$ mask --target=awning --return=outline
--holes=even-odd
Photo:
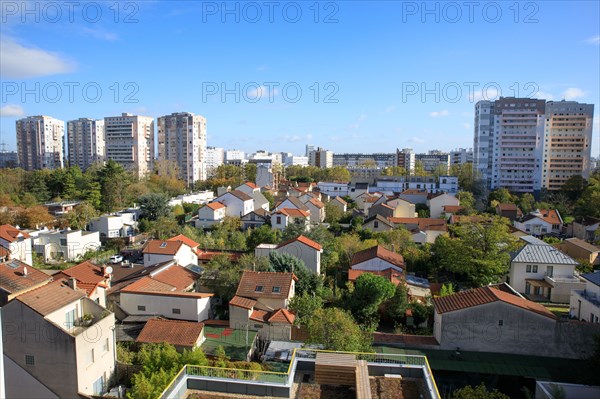
[[[535,287],[549,288],[553,288],[553,286],[546,281],[545,280],[529,279],[524,280],[532,286]]]

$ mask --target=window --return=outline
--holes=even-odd
[[[93,389],[94,395],[102,395],[104,390],[104,376],[102,376],[97,380],[95,381],[93,385]]]
[[[63,246],[67,246],[67,239],[65,239],[61,238],[60,241],[60,245]]]
[[[277,216],[276,221],[277,224],[281,224],[282,223],[281,220],[281,216]]]
[[[173,314],[181,314],[181,310],[178,308],[173,308],[172,311]]]
[[[95,359],[94,349],[91,349],[86,355],[86,364],[90,364],[94,363]]]
[[[29,366],[34,366],[35,364],[35,359],[34,355],[25,355],[25,364]]]
[[[531,289],[531,285],[528,283],[526,283],[525,292],[525,294],[530,294]]]
[[[553,266],[547,266],[547,270],[546,273],[548,277],[553,277]]]
[[[498,325],[501,326],[503,326],[503,320],[502,319],[498,321]]]
[[[259,285],[255,287],[255,291],[258,292],[262,292],[263,290],[263,286],[261,285]]]
[[[532,268],[532,266],[530,265],[526,265],[526,272],[529,273],[531,272]]]
[[[65,327],[68,329],[74,328],[73,327],[75,323],[75,309],[71,309],[73,310],[67,312],[65,317],[66,317]]]
[[[281,291],[280,287],[274,287],[276,286],[272,287],[272,292],[275,293],[280,293]]]
[[[109,340],[110,339],[106,338],[103,344],[103,352],[108,352],[109,350]]]
[[[379,226],[379,222],[378,221],[374,221],[374,228],[378,228]]]
[[[537,273],[538,271],[538,267],[537,265],[533,265],[533,273]]]
[[[146,306],[142,305],[138,305],[137,308],[138,311],[146,311]]]

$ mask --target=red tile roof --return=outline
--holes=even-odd
[[[295,315],[286,309],[284,309],[280,308],[272,313],[272,315],[268,318],[268,322],[271,323],[278,323],[293,324],[295,320]]]
[[[501,203],[497,205],[497,209],[498,209],[501,211],[517,211],[517,206],[516,204],[506,203]]]
[[[313,205],[319,209],[320,209],[324,208],[325,204],[319,200],[315,198],[312,198],[312,199],[307,202],[309,202]]]
[[[143,250],[143,254],[154,254],[173,255],[177,254],[183,243],[182,241],[170,241],[154,240],[150,240],[147,244]]]
[[[8,224],[3,224],[5,225],[0,225],[0,238],[5,240],[9,242],[13,242],[17,240],[20,234],[25,238],[30,238],[29,234],[14,227]]]
[[[191,348],[198,344],[202,334],[203,323],[199,323],[175,320],[155,319],[150,319],[145,325],[135,342],[146,343],[159,343],[166,342],[173,345]]]
[[[297,237],[279,244],[276,248],[280,248],[295,242],[299,242],[305,245],[318,251],[322,251],[322,246],[318,243],[302,235],[301,235]]]
[[[54,280],[74,278],[77,282],[77,288],[85,291],[88,296],[92,295],[98,286],[103,286],[107,288],[106,279],[102,266],[96,265],[88,261],[79,264],[68,269],[63,270],[53,276]]]
[[[465,291],[442,297],[435,297],[433,300],[436,311],[440,314],[500,301],[516,306],[553,319],[558,319],[555,315],[542,305],[528,300],[516,295],[504,291],[498,288],[491,286],[486,286]]]
[[[255,306],[256,302],[255,300],[238,296],[236,294],[229,302],[230,305],[246,309],[251,309]]]
[[[259,187],[253,183],[251,182],[247,182],[244,184],[252,189],[258,189]]]
[[[421,195],[426,196],[428,195],[427,191],[414,189],[407,189],[400,193],[402,195]]]
[[[174,287],[178,290],[185,290],[194,285],[199,276],[197,274],[186,268],[178,265],[173,265],[164,270],[157,273],[152,273],[151,278],[162,283],[170,285]]]
[[[235,295],[250,298],[288,298],[291,288],[293,280],[297,280],[296,276],[292,273],[266,272],[244,271]],[[274,292],[273,287],[279,287],[279,292]],[[256,291],[256,287],[262,287],[262,291]]]
[[[337,196],[332,200],[335,200],[341,203],[342,204],[347,205],[347,202],[345,200],[338,196]]]
[[[152,278],[147,276],[136,281],[122,289],[121,292],[170,292],[175,291],[175,287],[168,284],[163,283]]]
[[[187,245],[193,249],[197,248],[200,244],[182,234],[180,234],[176,236],[168,239],[167,241],[180,241]]]
[[[52,281],[52,277],[18,260],[14,259],[0,264],[0,288],[11,294],[17,293],[31,288],[43,283]],[[24,274],[25,268],[27,271],[27,275]]]
[[[217,210],[222,208],[226,208],[224,207],[226,206],[219,202],[210,202],[212,203],[208,203],[206,206],[213,210]]]
[[[348,269],[348,281],[354,281],[361,275],[365,273],[369,273],[384,277],[389,281],[395,285],[397,285],[404,280],[404,275],[391,267],[381,271],[373,270],[368,270]]]
[[[250,319],[256,321],[265,323],[268,322],[268,317],[269,319],[270,312],[264,311],[265,310],[254,309],[250,316]]]
[[[453,213],[458,212],[464,209],[464,207],[463,206],[449,205],[444,205],[443,208],[445,212]]]
[[[562,220],[559,215],[558,211],[554,209],[549,210],[545,209],[540,209],[541,217],[541,219],[545,221],[550,224],[562,224]]]
[[[13,300],[18,300],[43,316],[46,316],[53,312],[62,308],[85,297],[85,294],[79,291],[76,291],[58,282],[50,283],[20,295]]]
[[[308,218],[310,215],[310,213],[299,209],[291,208],[284,208],[275,213],[279,213],[292,217],[299,217]]]
[[[395,253],[384,248],[383,246],[378,245],[373,247],[372,247],[356,253],[354,255],[351,262],[351,266],[364,262],[371,259],[378,258],[404,269],[405,265],[402,255]]]
[[[391,223],[396,224],[417,225],[419,229],[423,231],[428,230],[434,230],[447,231],[447,224],[446,220],[442,219],[428,218],[410,218],[392,217],[388,219]]]

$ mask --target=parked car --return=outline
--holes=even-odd
[[[123,261],[123,256],[119,255],[114,255],[110,257],[110,262],[114,264],[115,264],[119,263]]]

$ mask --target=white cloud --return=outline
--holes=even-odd
[[[87,28],[83,28],[83,32],[86,34],[98,39],[109,41],[114,41],[118,39],[118,35],[114,33],[108,32],[101,28],[94,28],[94,29],[85,27]]]
[[[270,92],[268,87],[262,86],[258,86],[260,87],[249,89],[247,92],[247,98],[250,100],[260,100],[264,99],[268,100],[270,98],[275,96],[279,93],[278,89],[272,87]]]
[[[385,111],[387,113],[392,112],[396,110],[396,106],[392,105],[387,107],[386,106]]]
[[[549,100],[553,100],[554,98],[554,96],[550,93],[545,92],[541,91],[539,91],[534,94],[533,98]]]
[[[599,45],[600,43],[600,35],[596,35],[591,37],[586,40],[587,43],[592,44]]]
[[[358,129],[359,128],[359,124],[357,123],[353,124],[350,124],[348,127],[349,131],[350,130]]]
[[[501,94],[497,88],[493,86],[489,86],[484,90],[480,90],[472,92],[474,93],[469,93],[469,98],[470,102],[476,102],[482,100],[494,101],[499,98]]]
[[[441,117],[450,115],[448,110],[443,110],[441,111],[435,111],[430,113],[430,116],[433,117]]]
[[[24,79],[66,73],[75,71],[75,64],[57,53],[51,52],[36,48],[23,46],[8,38],[5,37],[0,40],[0,69],[2,78],[7,78]]]
[[[365,120],[367,117],[367,115],[365,114],[361,114],[358,118],[357,120],[360,122],[361,121]]]
[[[283,137],[283,141],[291,143],[296,142],[306,142],[312,140],[312,134],[308,134],[303,136],[299,135],[287,135]]]
[[[425,143],[425,140],[419,137],[412,137],[409,141],[409,142],[416,143],[420,144]]]
[[[13,104],[9,104],[0,108],[0,117],[20,117],[25,116],[25,111],[22,106]]]
[[[563,92],[562,97],[567,100],[570,100],[578,98],[585,96],[586,93],[581,89],[577,88],[568,88]]]
[[[471,124],[469,123],[463,123],[462,125],[465,129],[470,130],[471,128]]]

